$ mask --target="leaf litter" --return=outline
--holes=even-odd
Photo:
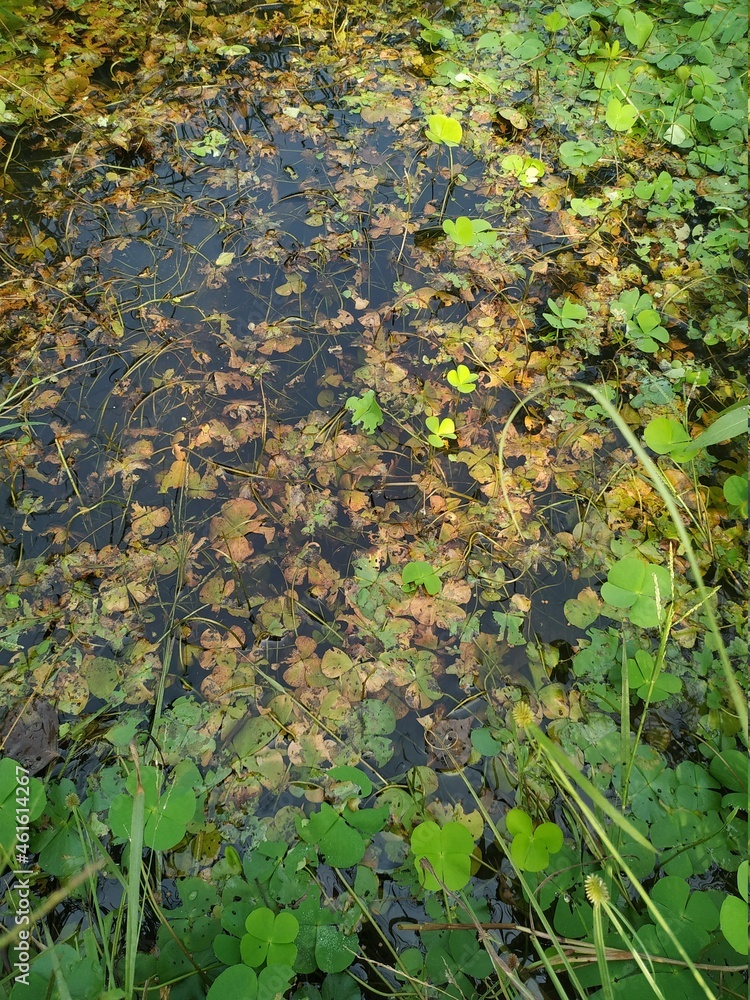
[[[655,76],[641,75],[642,90],[629,102],[614,77],[623,63],[591,64],[605,99],[585,135],[572,85],[551,53],[548,92],[533,92],[536,31],[524,34],[524,18],[476,5],[461,28],[488,65],[472,66],[453,28],[424,37],[408,12],[389,25],[375,12],[341,37],[313,7],[245,19],[196,9],[189,41],[157,26],[148,52],[129,40],[109,72],[119,99],[95,77],[128,18],[91,7],[64,43],[70,58],[43,82],[25,56],[24,98],[8,105],[18,118],[67,110],[69,127],[36,122],[23,141],[37,159],[33,183],[7,174],[3,314],[11,349],[3,364],[2,461],[9,520],[3,536],[3,649],[13,701],[48,689],[62,712],[61,747],[84,731],[123,747],[122,715],[163,704],[166,760],[189,756],[220,774],[208,795],[207,814],[225,838],[241,842],[248,817],[291,803],[327,768],[356,765],[396,774],[415,759],[440,767],[472,761],[467,720],[442,714],[478,692],[495,719],[522,690],[548,719],[577,716],[576,659],[603,642],[598,616],[651,629],[661,622],[660,600],[672,596],[683,649],[696,645],[686,561],[672,543],[663,501],[643,478],[602,410],[575,392],[575,382],[590,369],[648,445],[670,433],[659,454],[693,439],[742,396],[733,305],[741,302],[736,167],[726,142],[689,156],[688,123],[676,119],[658,141],[637,126]],[[730,590],[740,581],[739,452],[727,445],[718,468],[700,451],[689,479],[669,468],[704,569]],[[526,646],[568,642],[573,675],[544,676]],[[657,682],[649,653],[632,651],[631,686],[640,696]],[[620,26],[639,50],[650,38],[637,15]],[[508,413],[528,391],[548,392],[524,407],[506,429]],[[54,732],[44,725],[40,760],[56,753]],[[563,573],[566,583],[544,599],[538,584]],[[678,689],[673,678],[658,688],[660,700]],[[647,580],[639,583],[621,569],[635,564]],[[302,834],[324,846],[330,829]],[[360,834],[341,827],[358,854]]]

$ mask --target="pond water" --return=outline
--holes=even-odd
[[[63,772],[84,788],[87,776],[138,732],[154,734],[160,760],[170,766],[190,757],[208,777],[204,814],[211,835],[171,858],[171,877],[207,868],[226,842],[247,850],[269,836],[294,837],[293,817],[332,766],[359,764],[393,795],[432,774],[442,818],[474,810],[474,795],[498,821],[515,800],[519,763],[475,752],[465,733],[465,767],[451,767],[433,751],[439,726],[462,723],[501,732],[518,700],[529,700],[545,726],[583,718],[578,684],[588,666],[601,682],[590,691],[596,710],[618,712],[619,704],[587,649],[617,659],[618,628],[595,593],[613,560],[634,551],[657,563],[663,554],[643,512],[655,502],[624,442],[599,408],[575,400],[575,382],[613,383],[632,401],[651,376],[643,359],[626,363],[606,310],[589,302],[591,327],[569,344],[549,326],[549,303],[594,287],[614,298],[623,273],[645,289],[655,274],[623,220],[597,243],[577,216],[559,211],[570,190],[584,197],[625,185],[621,163],[588,182],[551,170],[546,183],[523,183],[500,164],[503,151],[544,157],[544,144],[574,135],[544,124],[533,150],[519,131],[496,121],[486,100],[464,121],[472,137],[449,148],[424,136],[427,68],[406,73],[386,40],[380,58],[358,67],[285,37],[177,71],[139,99],[114,99],[104,112],[56,129],[30,129],[7,166],[5,237],[15,256],[3,258],[12,299],[3,373],[2,583],[7,596],[0,654],[4,670],[57,704]],[[483,852],[502,874],[479,873],[496,922],[519,915],[502,889],[509,869],[483,840]],[[457,246],[440,224],[461,215],[487,221],[497,238],[487,249]],[[396,877],[381,922],[401,949],[417,938],[394,925],[417,911]],[[437,588],[408,587],[401,571],[414,561],[437,573]],[[665,715],[667,735],[689,730],[700,706],[686,699],[683,717]],[[531,115],[529,91],[510,81],[500,97]],[[525,805],[551,806],[550,793],[535,771]],[[428,440],[432,416],[453,421],[441,448]],[[527,392],[548,386],[549,394],[513,410]],[[457,391],[462,364],[476,385]],[[378,870],[386,873],[403,859],[395,852]],[[565,827],[567,813],[558,799],[554,816]],[[373,408],[357,411],[373,389]]]

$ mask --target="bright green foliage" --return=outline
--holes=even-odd
[[[415,893],[408,832],[424,821],[462,818],[475,838],[482,817],[460,778],[541,809],[565,796],[566,844],[555,854],[559,832],[519,819],[512,856],[529,890],[513,883],[512,918],[593,942],[593,914],[581,888],[587,873],[606,869],[613,907],[639,935],[628,941],[605,916],[606,945],[664,956],[672,946],[589,818],[509,711],[532,690],[553,742],[632,823],[629,835],[609,827],[617,845],[701,970],[654,962],[650,981],[633,960],[573,963],[582,989],[548,950],[562,985],[524,953],[518,976],[546,996],[630,999],[742,995],[743,982],[723,966],[745,956],[742,865],[739,895],[697,887],[724,885],[746,855],[747,765],[719,662],[719,630],[706,628],[713,607],[735,662],[745,665],[741,603],[747,487],[740,444],[748,409],[720,411],[743,394],[738,355],[747,341],[740,292],[745,239],[746,11],[739,2],[494,4],[470,1],[420,24],[416,46],[385,41],[414,35],[414,4],[357,4],[355,14],[314,2],[273,17],[306,57],[278,46],[279,71],[257,74],[254,14],[223,4],[221,38],[204,22],[175,48],[174,21],[138,4],[67,0],[68,18],[17,2],[0,26],[4,84],[0,121],[23,124],[22,141],[8,146],[6,187],[16,206],[3,229],[11,273],[2,413],[0,460],[9,486],[0,607],[6,699],[25,700],[45,678],[62,713],[62,754],[32,833],[38,896],[113,843],[116,864],[133,807],[117,771],[90,759],[100,735],[121,753],[153,723],[144,751],[166,770],[145,817],[153,834],[176,764],[189,757],[207,770],[180,848],[154,864],[175,880],[182,902],[138,964],[136,997],[210,1000],[359,1000],[359,978],[370,992],[457,999],[524,992],[496,971],[474,929],[429,932],[405,955],[386,920],[394,883],[413,919],[458,923],[499,919],[477,899],[466,910],[436,887]],[[70,995],[85,1000],[120,996],[120,908],[95,907],[95,877],[76,899],[83,917],[74,930],[53,919],[37,936],[67,936],[32,961],[31,989],[17,982],[11,998]],[[661,496],[634,488],[645,467],[622,476],[624,446],[605,410],[582,392],[595,382],[617,402],[683,500],[687,483],[671,461],[695,456],[701,504],[683,518],[711,584],[732,583],[704,604],[681,578],[672,632],[662,611],[671,581],[659,563],[675,533]],[[402,737],[422,714],[458,693],[478,690],[473,777],[405,763]],[[679,740],[658,753],[660,730],[640,733],[647,699],[657,708],[673,687],[699,740],[688,760]],[[564,609],[572,651],[541,640],[520,651],[546,614],[557,620],[571,578],[580,581]],[[455,438],[444,371],[465,359],[448,383],[461,393],[462,452],[434,455]],[[87,342],[121,358],[126,376],[107,399],[108,382]],[[504,422],[509,393],[538,387],[534,413]],[[338,434],[327,425],[340,393],[359,433]],[[406,968],[383,950],[347,886],[366,904]],[[55,753],[55,737],[30,726],[10,739]],[[103,59],[120,92],[117,108],[91,76]],[[557,298],[540,333],[532,327],[540,287]],[[35,435],[24,415],[48,410],[56,433]],[[346,96],[323,86],[333,47]],[[198,697],[173,699],[182,663]],[[480,868],[483,895],[497,899],[501,876]],[[628,727],[621,717],[623,680],[638,704]],[[95,370],[97,414],[78,405]],[[172,483],[181,503],[144,508]],[[420,859],[436,869],[451,854],[441,845]],[[7,806],[0,794],[0,844],[8,848]],[[662,628],[659,653],[636,628]],[[341,104],[362,117],[353,130],[340,114]],[[507,455],[498,459],[498,434],[508,426]],[[416,483],[435,501],[425,517]],[[412,576],[400,568],[411,557],[425,560]],[[107,497],[117,499],[112,546]],[[361,857],[355,872],[325,870]],[[282,917],[299,922],[292,942]]]
[[[383,413],[376,399],[374,390],[368,389],[358,397],[353,396],[348,398],[345,405],[352,415],[352,422],[356,425],[361,425],[367,433],[374,433],[384,422]]]
[[[637,48],[643,48],[654,30],[654,23],[648,15],[640,10],[633,11],[622,6],[618,11],[616,22],[621,25],[629,42]]]
[[[596,216],[603,203],[601,198],[571,198],[570,207],[571,212],[581,217]]]
[[[633,194],[638,198],[648,202],[653,200],[659,204],[667,203],[672,195],[674,186],[672,176],[666,171],[661,171],[654,181],[639,180],[633,187]]]
[[[740,865],[737,872],[737,885],[741,898],[734,896],[729,896],[724,899],[720,912],[720,925],[723,935],[729,943],[740,955],[747,957],[748,951],[748,934],[747,925],[748,903],[748,861],[744,860]]]
[[[685,446],[690,443],[690,437],[682,424],[672,418],[662,417],[656,417],[651,420],[644,430],[644,439],[651,450],[659,454],[668,454],[677,461],[684,460],[688,457],[684,455]]]
[[[467,394],[473,392],[479,377],[477,373],[472,373],[468,367],[463,364],[459,364],[456,369],[447,372],[446,378],[450,385],[460,392]]]
[[[293,943],[299,933],[299,923],[295,915],[285,910],[277,914],[267,907],[260,907],[248,915],[245,923],[246,933],[240,941],[240,951],[243,963],[256,969],[265,962],[269,965],[293,966],[296,958],[297,948]]]
[[[198,156],[203,156],[210,155],[215,158],[219,157],[222,153],[223,149],[229,141],[229,137],[216,129],[209,129],[202,139],[193,141],[187,144],[187,148],[193,153]]]
[[[436,932],[422,932],[421,937],[427,952],[425,959],[425,970],[431,984],[438,986],[453,984],[456,994],[448,993],[449,996],[457,996],[470,997],[476,994],[468,977],[481,981],[490,976],[493,970],[492,962],[487,952],[479,943],[476,932],[469,930],[445,930]]]
[[[306,821],[297,820],[297,826],[300,837],[308,844],[317,844],[326,863],[336,867],[346,868],[358,863],[365,854],[365,842],[362,836],[347,823],[329,804],[324,802],[321,806],[320,811],[315,813]]]
[[[434,114],[427,117],[426,137],[433,142],[451,147],[460,145],[463,134],[461,124],[457,119],[441,114]]]
[[[560,331],[581,329],[582,321],[588,317],[588,310],[583,306],[576,304],[566,297],[560,306],[554,300],[548,299],[547,305],[551,311],[542,315],[554,329]]]
[[[459,89],[475,87],[490,94],[496,95],[500,90],[500,82],[497,72],[493,70],[474,71],[464,64],[460,64],[451,59],[445,59],[440,61],[435,73],[434,82],[446,85],[451,85]],[[501,113],[499,108],[497,113]]]
[[[521,871],[536,872],[541,871],[547,867],[551,855],[560,851],[563,845],[563,832],[556,823],[546,822],[534,828],[531,818],[525,811],[519,808],[513,808],[506,814],[506,828],[513,837],[510,850],[513,862]]]
[[[630,130],[634,124],[638,117],[638,109],[633,105],[629,103],[620,101],[617,97],[611,97],[608,101],[605,118],[607,124],[612,130],[617,132]]]
[[[294,976],[293,969],[279,965],[274,965],[263,969],[258,975],[250,968],[245,965],[237,965],[223,971],[211,987],[207,995],[207,1000],[227,1000],[231,998],[246,1000],[273,1000],[280,995],[286,995]]]
[[[731,509],[735,512],[737,517],[744,520],[748,515],[748,474],[741,476],[734,475],[727,478],[723,485],[723,493],[726,500]]]
[[[747,403],[724,411],[712,422],[708,428],[692,439],[686,451],[692,453],[702,448],[707,448],[747,433],[750,408]]]
[[[669,343],[669,335],[665,328],[661,326],[659,314],[653,307],[653,300],[650,295],[642,294],[638,288],[632,288],[622,292],[610,307],[615,318],[625,322],[625,331],[628,338],[639,349],[647,353],[655,353],[661,344]]]
[[[642,649],[637,651],[634,658],[628,659],[628,681],[631,691],[635,691],[639,699],[652,703],[664,700],[671,694],[679,692],[682,685],[680,679],[663,671],[648,651]]]
[[[422,585],[430,595],[435,595],[440,592],[442,584],[434,569],[429,563],[422,561],[412,561],[405,565],[402,571],[402,589],[407,593],[413,593]]]
[[[10,994],[11,1000],[44,1000],[61,996],[55,988],[55,974],[57,969],[67,983],[75,984],[74,995],[77,1000],[100,1000],[104,995],[105,973],[92,947],[90,954],[67,943],[58,943],[42,953],[33,961],[28,981],[18,979]]]
[[[434,24],[424,17],[419,17],[418,20],[424,27],[420,34],[420,38],[431,46],[442,47],[449,49],[455,48],[457,44],[456,36],[452,29]]]
[[[5,757],[0,760],[0,874],[6,867],[17,868],[14,852],[16,844],[17,824],[16,819],[18,804],[16,797],[18,789],[27,791],[28,800],[21,803],[29,812],[29,821],[33,822],[40,817],[44,810],[46,801],[44,786],[39,779],[29,777],[17,762],[10,757]],[[21,785],[21,774],[28,783]]]
[[[640,349],[650,353],[655,352],[658,348],[656,342],[667,343],[669,339],[669,334],[660,324],[660,318],[658,312],[653,309],[644,309],[634,317],[635,322],[628,325],[627,333]]]
[[[81,818],[87,818],[91,811],[91,800],[87,800],[78,807],[78,817],[68,804],[72,795],[77,798],[75,785],[68,779],[63,779],[50,787],[45,810],[43,828],[32,840],[32,850],[39,855],[39,862],[47,872],[58,877],[70,877],[82,869],[88,861],[86,844],[81,841],[79,823]]]
[[[341,916],[324,908],[321,899],[320,891],[316,886],[302,901],[296,912],[300,925],[300,929],[297,941],[299,951],[295,967],[301,974],[311,973],[317,969],[329,973],[338,973],[349,967],[355,959],[358,945],[356,936],[346,935],[340,928]]]
[[[455,424],[453,420],[449,418],[440,419],[439,417],[432,416],[426,418],[425,423],[430,433],[428,437],[428,441],[434,448],[441,448],[447,445],[450,440],[456,440],[455,428]]]
[[[658,627],[663,617],[664,603],[672,598],[672,579],[667,569],[661,566],[647,563],[637,557],[627,557],[618,561],[609,569],[607,582],[602,585],[601,592],[602,599],[613,607],[627,610],[629,620],[634,624],[644,628],[653,628]]]
[[[688,882],[675,876],[667,876],[656,882],[651,891],[652,900],[684,949],[692,959],[696,960],[711,939],[711,934],[719,925],[719,911],[708,892],[691,892]],[[648,926],[640,931],[647,950],[677,958],[679,954],[674,943],[660,927]]]
[[[147,847],[163,851],[171,849],[181,841],[185,835],[187,827],[195,812],[197,799],[192,786],[201,777],[194,764],[176,767],[167,786],[163,791],[164,774],[153,767],[141,767],[141,775],[145,798],[145,819],[144,842]],[[126,783],[127,794],[118,795],[113,801],[109,811],[109,822],[114,835],[125,840],[130,838],[134,794],[137,786],[137,775],[134,769],[128,776]]]
[[[471,219],[461,216],[454,221],[447,218],[442,224],[444,232],[460,247],[472,247],[478,244],[485,247],[493,245],[498,238],[490,223],[482,219]]]
[[[433,821],[426,821],[416,826],[411,836],[411,846],[414,857],[414,863],[420,883],[426,890],[438,891],[442,882],[450,890],[457,891],[463,888],[469,881],[471,872],[471,859],[474,848],[474,840],[468,829],[460,823],[450,822],[441,827]],[[431,872],[422,863],[423,858],[433,867]]]
[[[515,154],[510,154],[502,158],[501,165],[503,172],[511,175],[517,179],[522,187],[533,187],[545,173],[545,164],[537,158]]]
[[[499,753],[503,749],[503,744],[492,736],[490,729],[486,727],[472,729],[471,734],[472,747],[484,756],[491,757]]]

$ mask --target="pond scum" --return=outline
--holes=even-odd
[[[332,1000],[367,998],[734,998],[747,994],[746,548],[745,251],[746,10],[732,0],[396,3],[11,2],[0,8],[1,306],[0,486],[5,514],[0,536],[0,861],[3,884],[0,998]]]

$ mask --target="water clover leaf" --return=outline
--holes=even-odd
[[[471,731],[471,741],[473,748],[484,756],[490,757],[494,756],[502,750],[503,744],[493,737],[489,728],[484,727],[482,728],[476,728]]]
[[[185,835],[188,822],[192,820],[196,807],[196,796],[189,784],[175,776],[167,788],[161,791],[164,775],[154,767],[142,767],[140,773],[145,796],[145,819],[144,842],[147,847],[160,851],[169,850],[181,841]],[[109,811],[109,822],[112,832],[116,837],[128,840],[131,836],[131,826],[133,807],[133,799],[137,786],[137,774],[132,770],[126,782],[127,794],[118,795],[113,801]]]
[[[607,582],[602,585],[601,594],[603,600],[613,607],[627,610],[629,620],[635,625],[645,628],[658,627],[662,614],[662,605],[672,597],[671,578],[667,568],[649,563],[634,557],[627,557],[618,561],[609,569]]]
[[[691,958],[695,959],[709,943],[711,938],[710,932],[716,929],[719,923],[719,912],[710,895],[703,891],[693,891],[686,881],[676,876],[668,875],[656,882],[650,893],[652,900],[677,939]],[[650,941],[650,933],[644,939],[647,950],[677,958],[678,954],[675,944],[661,927],[656,927],[655,934],[658,944]],[[649,933],[653,928],[647,926],[642,930]]]
[[[680,461],[679,454],[690,441],[690,437],[684,427],[675,419],[664,417],[656,417],[651,420],[644,430],[644,438],[649,448],[658,454],[668,454]]]
[[[723,901],[720,911],[720,928],[725,938],[734,950],[746,957],[748,952],[747,919],[748,885],[748,861],[744,860],[739,866],[737,872],[737,883],[742,899],[735,896],[727,896]]]
[[[44,816],[46,821],[44,827],[32,841],[32,848],[39,856],[39,862],[45,872],[58,877],[69,877],[84,867],[87,859],[86,846],[80,835],[79,820],[66,801],[68,797],[76,792],[75,785],[68,779],[62,779],[49,788]],[[85,815],[90,809],[90,800],[85,800],[79,810]]]
[[[634,658],[628,660],[628,680],[631,690],[635,690],[638,697],[643,700],[648,699],[652,703],[664,700],[669,694],[679,692],[682,685],[679,678],[661,671],[656,662],[648,651],[642,649],[637,651]]]
[[[285,911],[275,914],[269,907],[260,907],[249,914],[245,922],[246,934],[241,938],[240,945],[241,958],[246,965],[256,968],[266,961],[268,965],[292,966],[296,958],[297,948],[293,943],[299,933],[299,922],[292,913]]]
[[[597,162],[605,150],[588,140],[579,140],[577,141],[569,141],[562,143],[559,149],[559,156],[561,161],[572,170],[578,170],[584,166],[590,166]]]
[[[366,390],[360,397],[353,396],[348,398],[345,405],[352,415],[352,422],[356,425],[361,424],[367,433],[374,433],[384,420],[382,411],[376,399],[374,389]]]
[[[17,831],[16,817],[18,805],[16,801],[16,793],[19,786],[19,776],[26,773],[25,768],[10,757],[4,757],[0,762],[0,872],[4,871],[5,866],[16,861],[12,854],[16,843]],[[46,802],[46,795],[43,783],[38,778],[31,778],[26,786],[27,800],[24,804],[30,821],[38,819],[44,810]]]
[[[442,227],[445,233],[460,247],[470,247],[480,244],[484,246],[491,246],[497,241],[497,235],[490,223],[482,219],[471,219],[461,215],[455,221],[448,219],[444,220]]]
[[[297,820],[297,828],[300,836],[306,843],[317,844],[326,863],[334,867],[347,868],[361,861],[365,852],[365,842],[360,834],[349,826],[341,816],[329,804],[323,802],[319,812],[315,813],[306,821]]]
[[[588,315],[588,310],[583,306],[576,304],[566,297],[560,306],[549,298],[547,304],[552,312],[542,314],[552,327],[558,330],[579,329],[581,323]]]
[[[217,129],[209,129],[202,139],[195,140],[187,144],[188,150],[198,156],[205,156],[209,154],[215,158],[220,156],[223,148],[229,141],[229,137],[225,135]]]
[[[522,187],[532,187],[545,172],[545,164],[537,158],[515,154],[509,154],[502,159],[501,166],[504,173],[510,174],[516,178]]]
[[[451,386],[461,393],[471,393],[476,387],[475,383],[478,381],[478,374],[472,373],[468,367],[463,364],[459,364],[456,369],[449,371],[446,376],[447,380]]]
[[[462,127],[459,121],[454,118],[439,113],[428,116],[427,121],[426,136],[433,142],[451,147],[458,146],[462,140]]]
[[[614,131],[627,131],[632,127],[639,115],[637,108],[630,104],[621,102],[618,98],[612,97],[608,103],[605,118],[607,125]]]
[[[511,844],[511,857],[515,865],[522,871],[537,872],[543,870],[549,863],[550,855],[559,852],[563,845],[563,832],[557,824],[549,822],[543,823],[534,829],[530,816],[523,809],[513,808],[506,815],[506,828],[513,837]]]
[[[411,845],[414,856],[414,862],[421,886],[431,891],[439,890],[441,882],[450,890],[458,891],[468,883],[471,873],[471,859],[474,847],[474,840],[468,829],[460,823],[451,822],[442,827],[432,821],[426,821],[416,827],[411,836]],[[423,858],[431,864],[434,874],[421,864]]]
[[[224,1000],[228,997],[234,997],[243,1000],[273,1000],[277,996],[286,994],[294,976],[294,970],[290,967],[274,965],[264,969],[258,975],[250,968],[245,965],[237,964],[223,971],[212,985],[206,996],[206,1000]]]
[[[431,432],[428,437],[428,442],[434,447],[441,448],[448,444],[448,440],[456,440],[454,420],[447,418],[441,419],[435,416],[427,417],[425,422],[428,429]]]
[[[737,516],[743,520],[747,519],[748,513],[748,476],[746,474],[742,476],[735,475],[729,476],[723,485],[723,494],[729,506],[735,511]]]
[[[617,23],[621,25],[629,42],[637,48],[642,48],[651,35],[654,29],[654,23],[648,15],[641,11],[632,12],[626,9],[621,8],[618,12],[616,19]]]
[[[297,971],[304,974],[312,972],[317,969],[330,974],[340,973],[351,965],[356,956],[357,938],[345,935],[336,925],[338,919],[336,914],[330,912],[321,905],[320,891],[317,887],[309,892],[296,911],[300,924],[300,931],[297,940],[299,951],[295,966]]]
[[[655,353],[658,348],[658,343],[668,343],[669,335],[666,329],[660,325],[660,317],[656,310],[647,307],[635,316],[635,322],[628,323],[626,330],[628,336],[633,340],[637,347],[647,353]]]
[[[405,565],[402,571],[402,589],[407,593],[412,593],[417,590],[419,586],[424,586],[428,594],[435,595],[440,592],[442,584],[434,569],[429,563],[422,561],[413,561]]]

